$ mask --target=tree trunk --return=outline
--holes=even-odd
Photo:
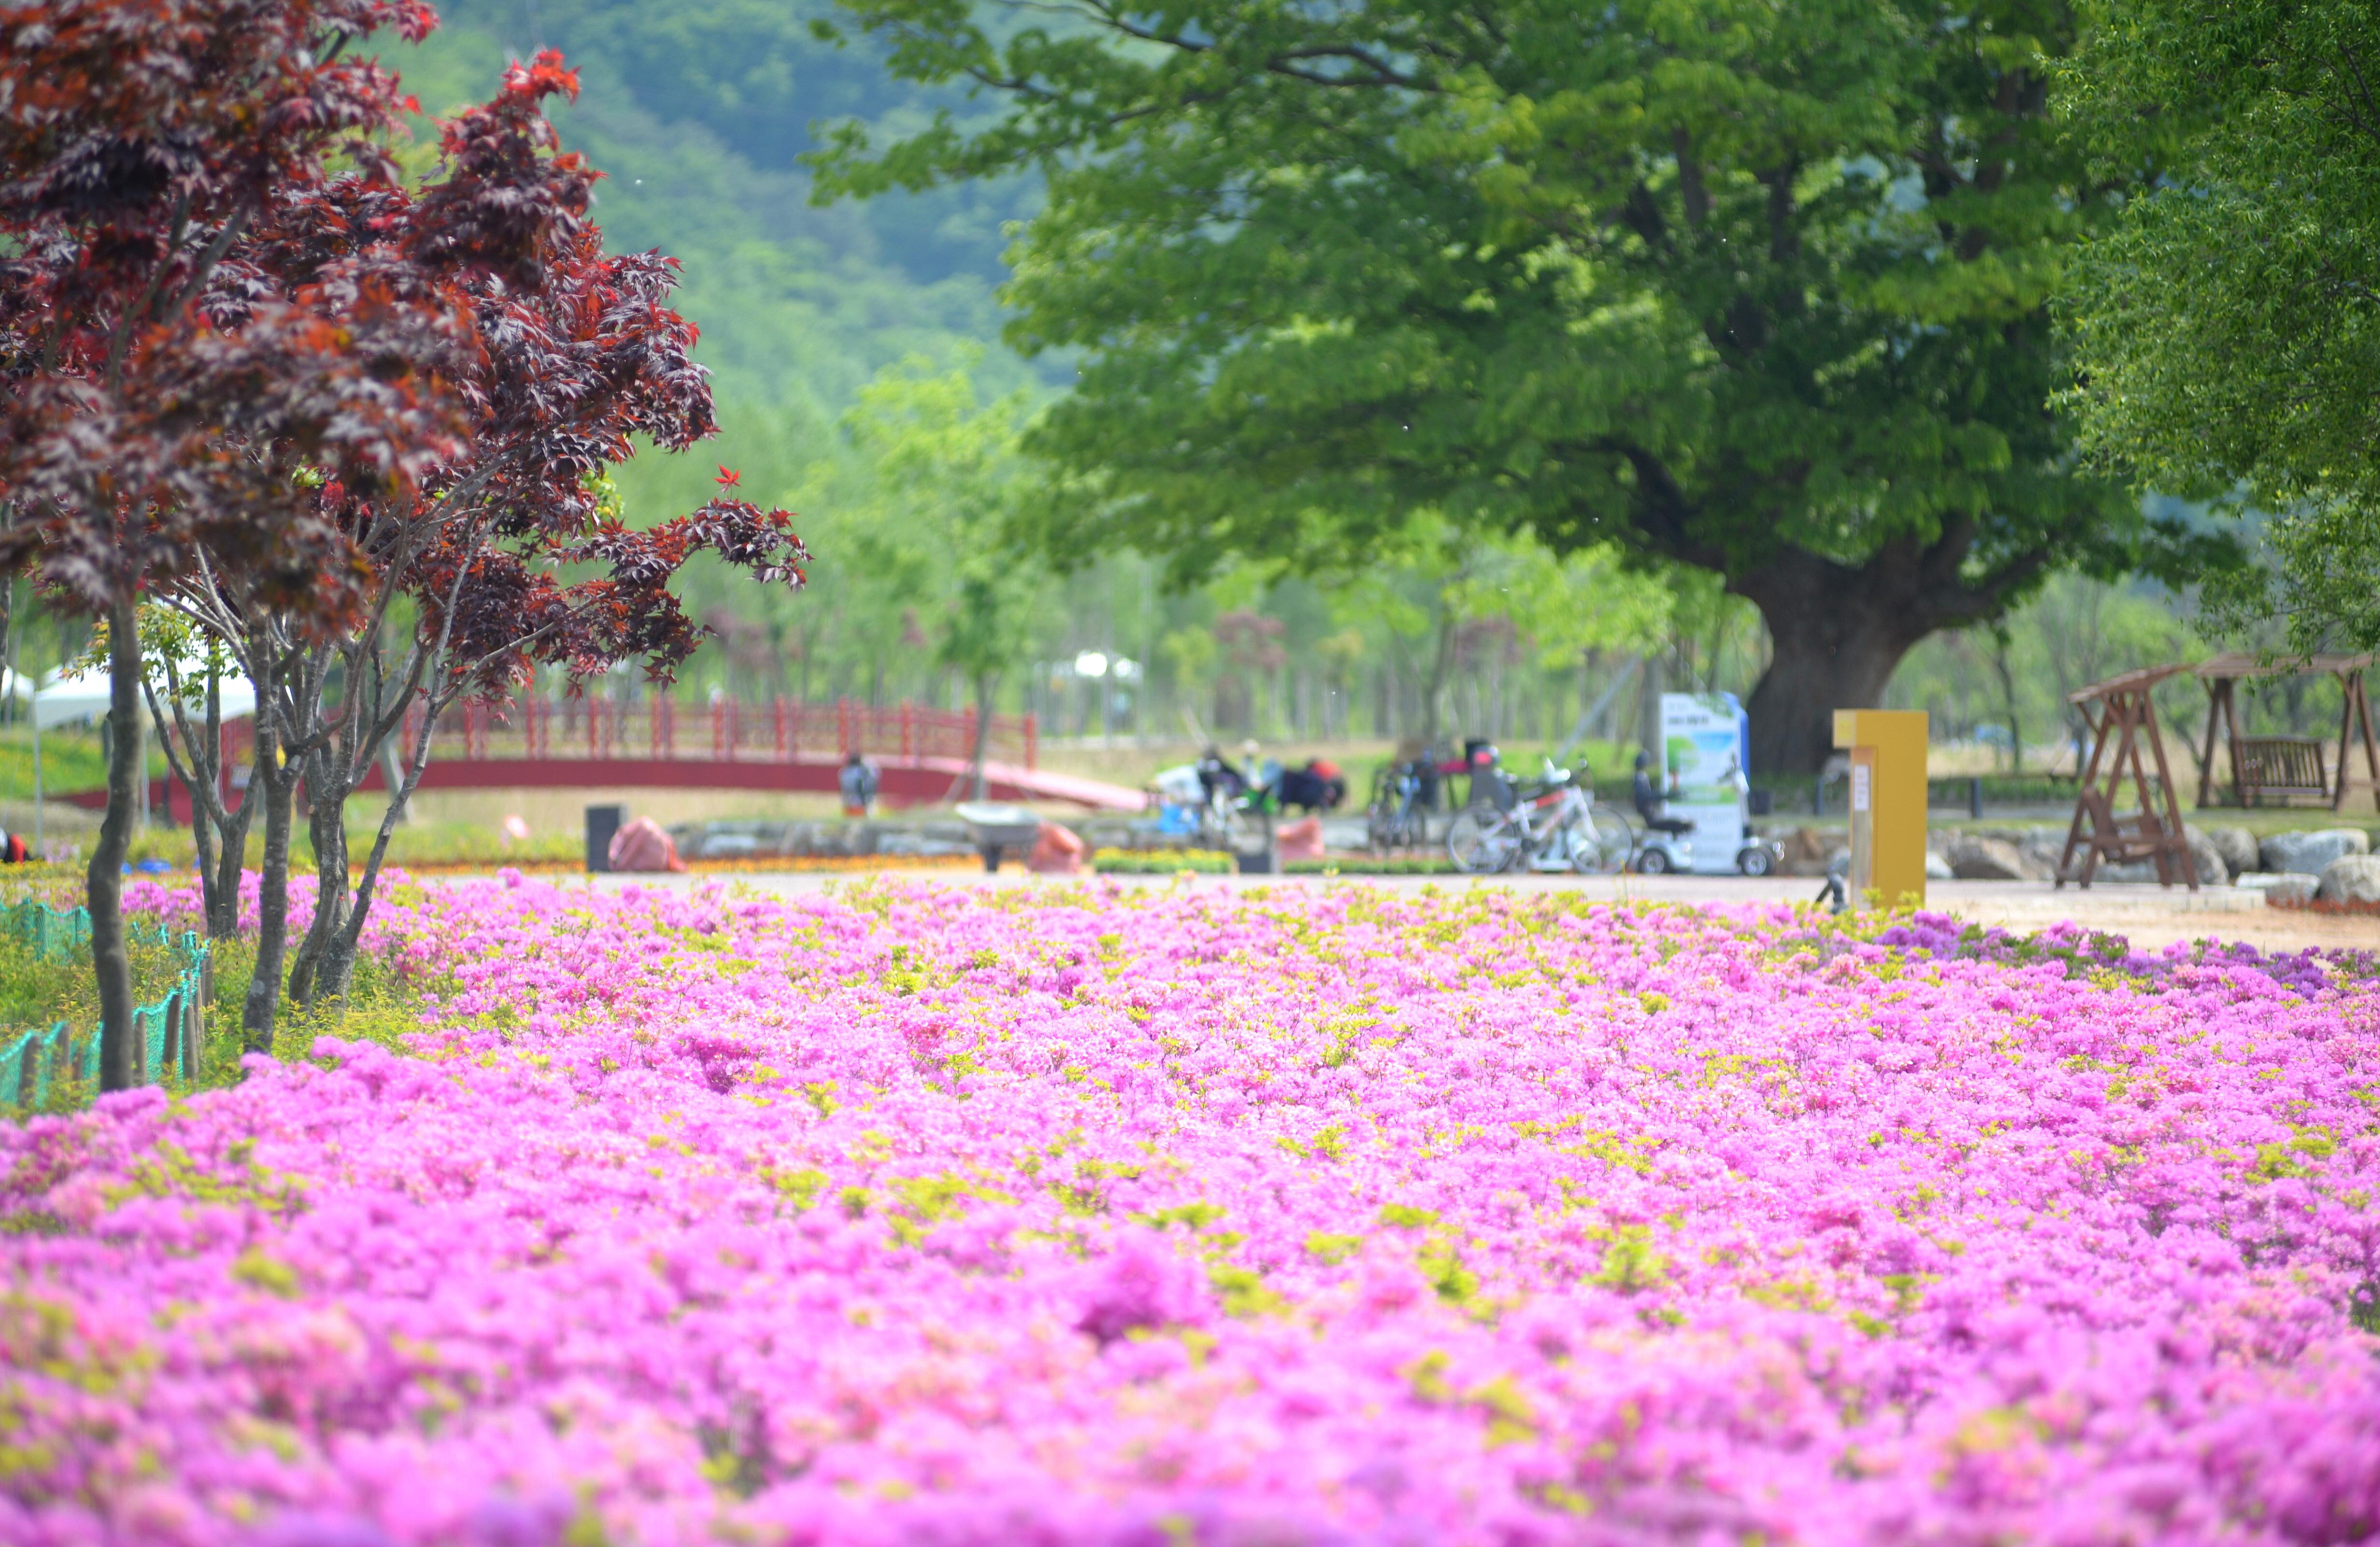
[[[102,1016],[100,1083],[103,1092],[130,1089],[136,1075],[133,1018],[134,1002],[121,910],[121,881],[146,771],[140,761],[139,717],[141,699],[141,664],[136,601],[128,594],[119,596],[110,609],[110,707],[108,726],[107,806],[87,875],[87,906],[91,920],[91,942]]]
[[[988,792],[986,764],[992,717],[996,674],[978,672],[975,677],[976,723],[974,728],[974,743],[971,753],[972,774],[972,798],[977,801],[986,800]]]
[[[418,766],[410,772],[401,772],[392,783],[392,794],[347,907],[343,926],[333,935],[312,984],[318,998],[343,998],[349,991],[362,929],[370,912],[379,874],[395,826],[406,820],[405,811],[419,774]],[[341,837],[343,872],[346,862],[344,829]]]
[[[443,704],[434,701],[426,705],[419,741],[400,753],[395,733],[382,745],[382,764],[388,772],[389,798],[378,830],[355,886],[343,927],[333,937],[313,985],[320,998],[342,998],[348,993],[361,934],[374,898],[378,878],[396,824],[407,819],[405,813],[427,765],[438,714]],[[345,840],[343,824],[340,838],[345,865]]]
[[[2007,717],[2010,740],[2010,771],[2011,774],[2022,774],[2023,741],[2019,717],[2018,699],[2010,657],[2010,641],[2003,630],[1995,639],[1994,666],[2000,684]]]
[[[276,767],[276,741],[265,713],[257,718],[257,763],[248,796],[253,800],[261,794],[265,803],[260,895],[260,921],[254,971],[243,1008],[243,1036],[245,1051],[270,1054],[286,950],[289,846],[297,771],[294,766]]]
[[[1450,612],[1442,610],[1434,644],[1431,664],[1421,704],[1422,737],[1427,746],[1437,749],[1439,745],[1442,726],[1442,702],[1452,664],[1455,622]]]
[[[1645,659],[1639,687],[1639,749],[1652,760],[1657,784],[1665,777],[1666,753],[1663,737],[1662,697],[1666,690],[1665,647],[1656,648]]]
[[[206,895],[208,931],[212,939],[231,939],[239,933],[240,885],[244,871],[247,837],[256,810],[249,798],[261,787],[259,774],[251,767],[248,788],[243,793],[237,811],[219,804],[217,870]],[[220,712],[216,686],[210,683],[209,735],[216,738],[215,772],[209,776],[220,798],[223,782],[220,757]]]
[[[244,801],[235,815],[223,803],[222,718],[219,674],[214,663],[209,662],[201,724],[195,727],[190,724],[183,683],[171,658],[161,663],[168,694],[162,700],[152,684],[143,684],[151,717],[163,728],[161,745],[171,775],[184,784],[191,804],[191,825],[201,886],[202,909],[210,939],[227,939],[237,933],[239,890],[247,834],[254,809]]]
[[[315,855],[317,885],[311,923],[294,958],[287,991],[293,1003],[303,1008],[338,989],[320,981],[321,970],[348,917],[350,891],[344,814],[347,790],[344,787],[345,756],[339,755],[340,770],[332,771],[333,752],[317,750],[307,757],[310,833]]]
[[[1949,621],[1911,589],[1894,584],[1896,566],[1875,561],[1857,570],[1820,558],[1796,553],[1767,569],[1730,585],[1758,605],[1770,634],[1773,655],[1748,704],[1753,771],[1755,774],[1799,775],[1819,773],[1833,751],[1832,713],[1839,709],[1876,708],[1901,658],[1926,635]]]

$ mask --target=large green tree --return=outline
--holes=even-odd
[[[2130,0],[2109,7],[2068,70],[2070,107],[2084,139],[2111,170],[2163,164],[2168,175],[2084,250],[2069,315],[2082,382],[2073,394],[2090,450],[2149,484],[2180,493],[2252,502],[2276,514],[2265,529],[2277,562],[2276,599],[2253,571],[2247,585],[2217,588],[2218,612],[2260,616],[2277,599],[2296,647],[2380,647],[2380,15],[2367,0]]]
[[[1054,24],[995,41],[947,0],[844,0],[858,27],[889,37],[892,68],[920,81],[970,80],[1009,104],[990,130],[941,124],[889,145],[850,127],[820,158],[826,189],[860,193],[1042,167],[1050,200],[1014,248],[1012,340],[1026,350],[1079,349],[1080,383],[1031,438],[1076,494],[1055,542],[1163,552],[1185,578],[1237,554],[1351,569],[1420,511],[1479,529],[1528,529],[1559,551],[1621,543],[1651,560],[1706,568],[1760,608],[1775,653],[1751,701],[1757,768],[1807,770],[1828,756],[1832,708],[1875,704],[1901,655],[1931,631],[1991,620],[2061,566],[2108,572],[2189,556],[2114,480],[2081,475],[2046,401],[2060,381],[2046,307],[2065,251],[2107,203],[2049,120],[2046,61],[2069,52],[2077,26],[2068,6],[2019,0],[1821,0],[1784,6],[1748,0],[1383,0],[1316,7],[1257,0],[1053,0]]]

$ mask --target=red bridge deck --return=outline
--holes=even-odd
[[[974,712],[942,712],[906,702],[877,708],[851,702],[815,706],[781,700],[759,706],[724,701],[687,706],[664,698],[633,704],[585,700],[518,700],[500,707],[463,706],[442,716],[419,789],[686,788],[836,794],[841,764],[853,750],[868,757],[879,770],[879,798],[890,807],[941,804],[970,798]],[[998,800],[1064,802],[1092,810],[1137,811],[1146,804],[1139,790],[1037,769],[1038,730],[1033,717],[995,715],[987,737],[987,797]],[[187,795],[160,779],[152,798],[186,820]],[[103,790],[65,797],[79,806],[104,807]],[[406,726],[408,744],[421,729],[417,717]],[[362,787],[384,788],[377,769]],[[245,741],[245,724],[231,728]]]

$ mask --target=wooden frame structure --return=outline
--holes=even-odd
[[[2179,878],[2194,893],[2198,888],[2196,868],[2183,827],[2178,798],[2152,701],[2153,688],[2189,668],[2180,665],[2160,665],[2126,672],[2068,695],[2093,730],[2093,747],[2081,778],[2075,811],[2058,867],[2056,885],[2061,888],[2070,878],[2087,889],[2101,860],[2115,863],[2153,859],[2160,884],[2169,886]],[[2137,788],[2139,815],[2119,819],[2115,806],[2128,776]],[[2142,747],[2143,739],[2155,765],[2155,788],[2162,792],[2164,812],[2158,811]],[[2078,848],[2082,851],[2080,873],[2072,871]]]
[[[2333,810],[2342,810],[2349,787],[2349,767],[2358,731],[2366,761],[2367,783],[2380,807],[2380,751],[2363,677],[2375,660],[2374,654],[2324,654],[2268,662],[2244,652],[2229,652],[2213,658],[2194,668],[2210,694],[2209,716],[2200,754],[2199,808],[2207,809],[2215,793],[2214,764],[2218,722],[2225,730],[2231,763],[2229,805],[2261,804],[2265,794],[2326,798]],[[2240,678],[2325,673],[2338,677],[2344,700],[2334,772],[2325,773],[2320,742],[2276,737],[2245,737],[2240,734],[2235,690]]]

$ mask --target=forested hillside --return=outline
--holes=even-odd
[[[998,346],[993,287],[1001,274],[1002,223],[1028,213],[1035,190],[1020,180],[820,208],[808,204],[809,177],[797,164],[814,121],[854,116],[889,128],[921,125],[937,106],[967,113],[965,99],[892,82],[863,44],[841,49],[812,37],[809,24],[825,10],[808,0],[708,0],[663,7],[611,0],[462,0],[441,7],[443,25],[424,44],[388,53],[430,115],[487,93],[508,57],[560,48],[585,83],[579,104],[556,114],[566,138],[609,175],[598,192],[598,216],[617,250],[659,247],[685,262],[684,310],[705,328],[701,357],[715,372],[730,425],[747,436],[763,410],[791,410],[814,424],[844,408],[873,372],[912,352],[941,359],[962,339],[990,344],[979,374],[993,392],[1026,382],[1028,368]]]

